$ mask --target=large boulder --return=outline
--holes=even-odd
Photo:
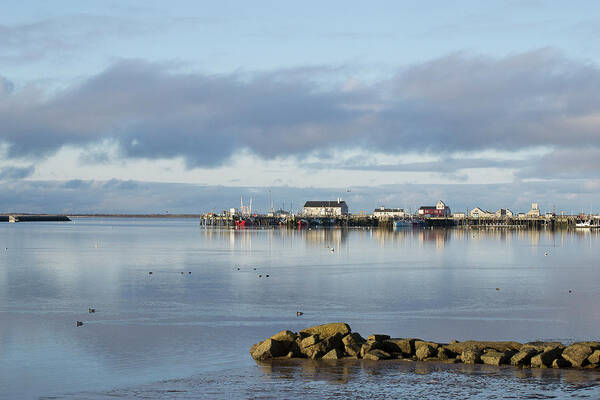
[[[343,353],[342,352],[342,351],[337,348],[335,348],[331,350],[322,357],[323,360],[336,360],[342,358]]]
[[[372,334],[367,337],[367,341],[371,341],[382,342],[391,338],[390,337],[389,335],[376,334]]]
[[[431,345],[429,344],[423,343],[416,349],[416,353],[415,354],[417,359],[421,361],[427,359],[425,358],[429,358],[437,356],[437,349]]]
[[[553,360],[551,367],[554,368],[566,368],[571,366],[571,363],[563,358],[564,357],[558,357],[557,359]]]
[[[514,353],[510,351],[499,352],[499,351],[491,349],[482,354],[480,358],[484,364],[493,365],[497,365],[506,364],[510,361],[511,357]]]
[[[444,346],[437,348],[437,358],[441,360],[447,360],[452,359],[456,357],[456,354],[451,351],[445,347]]]
[[[499,352],[510,351],[519,351],[522,345],[520,343],[511,341],[476,341],[471,340],[463,342],[454,342],[444,346],[456,354],[460,354],[467,349],[471,349],[475,348],[481,351],[487,349],[491,349],[495,350]]]
[[[356,357],[360,357],[360,351],[362,346],[365,342],[365,340],[360,334],[356,333],[351,333],[342,338],[342,342],[344,346],[344,351],[350,356]]]
[[[314,345],[320,341],[320,340],[318,335],[310,335],[301,340],[299,344],[300,345],[300,349],[302,350],[313,345]]]
[[[533,357],[540,352],[534,349],[530,348],[528,349],[520,351],[511,357],[510,364],[516,366],[527,366],[530,364],[532,356]]]
[[[559,346],[547,347],[545,351],[531,358],[531,362],[530,363],[532,367],[540,367],[538,368],[551,367],[553,362],[553,361],[560,357],[562,352],[565,346],[561,345]]]
[[[594,351],[588,358],[588,362],[589,364],[598,365],[600,364],[600,350],[594,350]]]
[[[264,360],[277,357],[282,357],[288,354],[289,350],[289,344],[285,345],[289,342],[284,342],[276,340],[268,339],[253,346],[252,345],[250,352],[252,357],[256,360]]]
[[[381,350],[385,351],[384,349],[384,345],[382,342],[366,341],[361,347],[360,354],[360,358],[364,358],[365,354],[372,350]]]
[[[392,353],[402,353],[406,356],[414,356],[416,351],[415,344],[417,341],[422,342],[420,339],[412,338],[391,338],[383,342],[385,351]]]
[[[461,359],[463,363],[468,364],[472,364],[481,363],[481,358],[482,352],[477,347],[473,347],[464,350],[461,355]]]
[[[363,359],[368,360],[381,360],[390,359],[391,355],[388,353],[380,349],[373,349],[368,351],[363,355]]]
[[[586,344],[580,343],[574,343],[563,350],[562,356],[564,359],[570,362],[572,366],[577,367],[581,367],[585,366],[588,362],[588,357],[591,356],[594,351],[592,347]]]
[[[553,349],[557,347],[564,347],[563,343],[557,342],[543,342],[538,341],[534,342],[530,342],[523,344],[519,350],[524,351],[533,350],[539,353],[544,351]]]
[[[297,334],[293,332],[288,330],[284,330],[272,336],[271,335],[271,339],[281,341],[287,341],[291,342],[295,341],[298,336]]]
[[[341,351],[343,350],[342,337],[341,333],[336,333],[336,334],[322,338],[317,334],[313,334],[302,339],[299,344],[299,349],[300,353],[311,359],[316,359],[320,358],[334,349]]]
[[[438,343],[429,341],[415,340],[414,346],[415,344],[415,350],[422,346],[423,345],[428,345],[432,347],[437,350],[440,346]]]
[[[322,338],[333,336],[339,333],[342,337],[346,335],[351,332],[351,330],[348,324],[339,322],[340,323],[332,323],[315,326],[299,331],[302,336],[314,335],[318,335]]]

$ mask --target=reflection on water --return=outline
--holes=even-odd
[[[150,220],[83,219],[68,223],[0,224],[0,313],[0,398],[36,398],[43,395],[101,398],[112,396],[162,398],[171,396],[179,398],[261,397],[275,391],[273,397],[320,397],[334,385],[342,394],[368,398],[369,391],[382,396],[423,398],[460,397],[459,386],[468,386],[468,393],[498,395],[502,383],[529,393],[567,393],[579,378],[596,391],[596,375],[552,371],[489,369],[482,367],[387,364],[281,364],[258,367],[247,353],[250,345],[283,329],[299,330],[319,322],[346,321],[360,334],[381,333],[443,341],[471,339],[555,340],[568,341],[600,338],[600,309],[592,306],[599,298],[597,249],[600,237],[596,231],[539,231],[487,229],[432,229],[384,230],[370,229],[254,230],[204,229],[194,220]],[[540,388],[547,378],[555,379],[550,390]],[[458,386],[447,394],[444,381]],[[276,390],[267,384],[277,381]],[[376,384],[391,381],[393,386]]]

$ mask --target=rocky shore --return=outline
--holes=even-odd
[[[471,341],[443,343],[437,343],[414,338],[392,338],[388,335],[372,334],[365,339],[359,334],[352,331],[347,323],[331,323],[304,329],[297,333],[287,330],[282,331],[263,341],[253,345],[250,350],[251,356],[258,361],[277,358],[303,358],[327,360],[352,359],[379,360],[394,359],[412,361],[432,361],[452,363],[501,365],[511,365],[519,367],[554,368],[600,368],[600,342],[578,342],[567,346],[558,342],[531,342],[523,344],[511,341]]]

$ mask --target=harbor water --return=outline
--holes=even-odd
[[[298,330],[317,324],[342,321],[364,336],[375,333],[440,341],[467,340],[561,341],[600,340],[600,309],[596,306],[600,293],[599,233],[595,230],[548,231],[495,229],[406,229],[402,230],[354,229],[203,229],[197,219],[155,219],[77,218],[70,222],[34,222],[0,225],[0,399],[208,398],[397,398],[408,399],[471,398],[600,398],[600,371],[590,370],[562,370],[379,361],[316,362],[305,359],[256,364],[248,352],[251,345],[283,329]]]

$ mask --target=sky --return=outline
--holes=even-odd
[[[515,212],[528,210],[531,202],[539,202],[543,211],[600,212],[600,3],[589,1],[564,2],[525,0],[432,2],[386,1],[366,2],[186,1],[24,1],[5,7],[0,15],[0,212],[171,212],[194,213],[227,209],[253,198],[256,211],[282,207],[298,209],[305,200],[346,199],[351,212],[368,212],[380,205],[413,209],[443,200],[454,210],[511,208]]]

